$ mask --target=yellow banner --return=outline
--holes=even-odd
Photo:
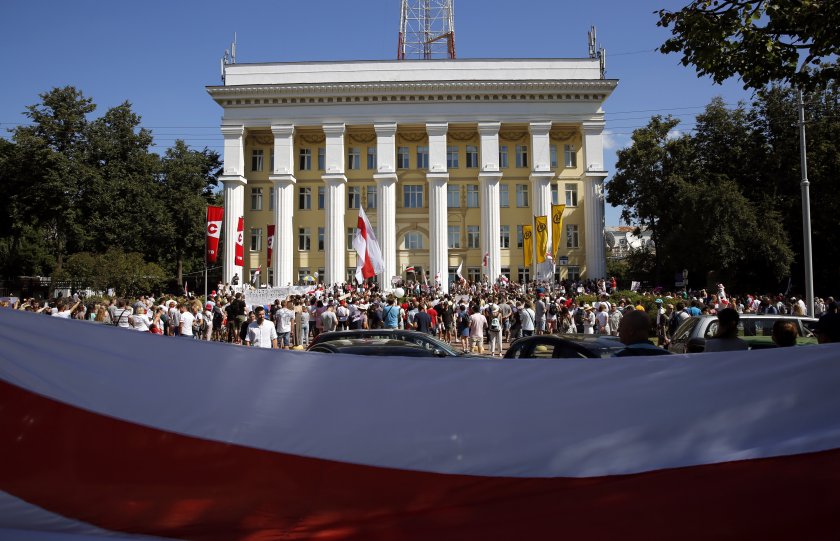
[[[536,259],[537,263],[544,263],[546,260],[546,255],[548,248],[548,216],[537,216],[535,219],[536,241]]]
[[[565,209],[565,205],[552,205],[552,254],[555,259],[557,258],[561,237],[563,213]]]
[[[533,254],[532,241],[533,228],[531,225],[523,226],[523,240],[524,258],[524,262],[526,267],[530,267],[532,264],[532,258]]]

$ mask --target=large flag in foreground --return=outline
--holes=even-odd
[[[356,278],[358,283],[362,283],[366,278],[371,278],[380,273],[384,270],[384,261],[373,229],[365,213],[363,208],[360,207],[357,222],[357,228],[353,238],[353,246],[357,253],[357,263]]]
[[[73,534],[118,536],[137,533],[158,538],[218,541],[265,539],[404,540],[633,539],[831,539],[836,536],[840,485],[840,345],[653,358],[509,362],[475,359],[470,362],[271,351],[190,340],[169,339],[115,327],[0,309],[0,539],[34,539],[22,533],[47,532],[45,539],[78,540]]]
[[[218,246],[220,238],[223,220],[224,208],[217,206],[207,206],[206,250],[206,259],[207,263],[216,263],[218,252]]]

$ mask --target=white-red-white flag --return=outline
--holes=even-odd
[[[260,264],[254,272],[253,279],[253,283],[255,286],[259,286],[260,284],[261,264]]]
[[[483,266],[486,267],[489,265],[489,256],[490,256],[489,252],[485,252],[484,256],[483,257]]]
[[[357,228],[353,240],[353,246],[357,253],[357,259],[356,278],[359,283],[382,272],[384,268],[384,263],[375,233],[364,211],[364,209],[360,208],[357,223]]]
[[[463,282],[464,281],[465,281],[464,277],[462,276],[463,262],[464,261],[461,261],[456,271],[456,275],[459,280]]]

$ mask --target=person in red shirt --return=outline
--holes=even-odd
[[[431,334],[437,337],[438,333],[438,326],[437,322],[438,314],[434,307],[431,304],[426,311],[429,316],[430,316],[431,320]]]

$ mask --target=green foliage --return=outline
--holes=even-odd
[[[787,83],[808,90],[824,88],[837,79],[840,71],[834,61],[840,52],[840,6],[836,0],[692,0],[688,5],[675,12],[663,9],[658,11],[659,19],[657,25],[671,30],[672,36],[659,48],[662,53],[681,52],[683,65],[693,65],[699,75],[710,75],[717,84],[734,76],[740,77],[745,88],[760,89],[773,82]]]
[[[141,126],[141,119],[127,101],[108,110],[99,118],[89,118],[97,106],[74,87],[55,88],[41,95],[41,102],[25,109],[31,124],[14,129],[11,141],[0,140],[0,228],[0,273],[5,276],[34,275],[78,275],[91,283],[103,284],[113,277],[116,282],[108,284],[129,293],[150,276],[145,285],[157,287],[161,274],[169,282],[177,275],[179,283],[184,269],[200,268],[203,260],[204,206],[210,201],[217,202],[219,195],[214,193],[221,162],[219,155],[209,150],[193,151],[181,140],[162,157],[152,152],[153,134]],[[104,275],[99,254],[141,254],[139,258],[115,257],[127,267]],[[91,258],[97,259],[98,273],[81,271],[91,265]],[[65,258],[77,254],[70,269],[64,269]],[[137,276],[129,280],[128,266]]]
[[[628,206],[622,218],[651,229],[655,243],[659,274],[654,273],[654,284],[668,286],[675,271],[689,269],[693,286],[704,287],[721,280],[732,290],[778,291],[793,276],[795,289],[804,283],[802,258],[802,225],[800,175],[795,93],[788,88],[774,86],[757,93],[753,103],[729,108],[719,99],[714,99],[698,117],[696,129],[689,135],[676,135],[679,125],[673,120],[653,117],[648,125],[634,133],[632,146],[619,152],[616,176],[608,185],[608,202]],[[815,279],[817,293],[829,294],[840,267],[840,244],[838,240],[836,209],[840,207],[840,192],[836,188],[836,172],[840,167],[840,98],[835,82],[824,90],[808,96],[807,116]],[[626,261],[624,269],[631,275],[626,279],[645,281],[648,275],[642,261]]]
[[[140,253],[127,253],[117,249],[112,249],[103,254],[96,254],[81,252],[70,256],[60,278],[71,280],[76,287],[89,288],[95,291],[104,291],[113,287],[118,296],[134,296],[159,291],[168,277],[158,264],[145,262]]]

